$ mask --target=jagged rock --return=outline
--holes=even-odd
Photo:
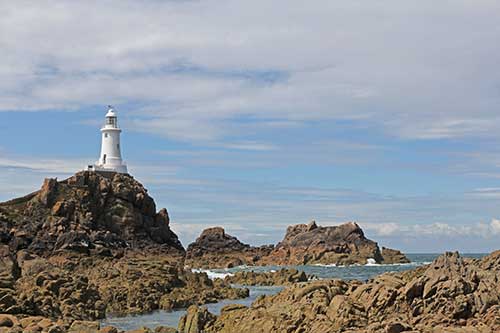
[[[20,270],[14,257],[8,246],[4,245],[0,245],[0,288],[13,288],[14,282],[19,278],[20,274]]]
[[[178,327],[178,333],[203,333],[205,328],[206,327],[212,324],[213,321],[215,321],[215,316],[213,315],[204,307],[191,306],[188,309],[186,314],[180,319]]]
[[[228,268],[241,265],[253,265],[257,263],[261,257],[266,256],[272,250],[272,246],[253,247],[247,244],[240,242],[236,237],[226,234],[223,228],[217,227],[205,229],[197,239],[187,247],[185,262],[187,266],[199,268]]]
[[[0,327],[13,327],[17,322],[17,318],[11,315],[0,314]]]
[[[105,312],[105,305],[101,300],[96,286],[90,282],[87,276],[62,270],[45,261],[44,267],[39,274],[36,269],[31,276],[26,272],[18,281],[16,287],[17,294],[15,298],[15,302],[18,307],[18,312],[31,315],[40,315],[51,318],[67,318],[93,320],[104,318]],[[39,261],[37,265],[43,265]]]
[[[57,190],[58,184],[57,179],[53,179],[47,178],[49,179],[45,179],[40,191],[38,194],[36,199],[43,205],[48,208],[52,206],[57,195]]]
[[[94,333],[99,331],[100,327],[99,322],[87,321],[74,321],[71,325],[68,331],[68,333]]]
[[[226,283],[245,285],[255,286],[257,285],[262,286],[283,285],[287,285],[300,282],[304,282],[308,281],[308,277],[303,271],[299,271],[296,269],[290,269],[284,268],[280,270],[275,272],[263,272],[259,273],[251,271],[243,271],[237,272],[233,275],[229,275],[224,279]]]
[[[318,226],[314,220],[308,224],[301,224],[288,227],[284,239],[274,247],[270,246],[253,247],[241,242],[235,237],[226,234],[223,228],[217,227],[206,229],[196,240],[188,246],[186,254],[186,264],[191,267],[204,268],[226,268],[241,265],[291,265],[314,264],[335,264],[339,265],[366,264],[369,258],[378,263],[404,263],[410,261],[399,251],[385,248],[381,251],[376,243],[366,238],[360,227],[355,223],[348,223],[337,226],[325,227]]]
[[[398,251],[386,249],[387,256],[385,258],[376,243],[366,238],[361,228],[355,223],[350,222],[337,226],[322,227],[316,225],[315,220],[309,224],[301,224],[288,227],[284,238],[267,257],[263,258],[260,263],[268,264],[289,265],[314,264],[328,264],[347,265],[356,263],[361,264],[366,264],[368,259],[372,259],[379,263],[409,262],[407,258]]]
[[[381,252],[382,259],[382,263],[386,264],[401,263],[407,263],[411,262],[409,260],[401,251],[384,247],[382,247]]]
[[[146,189],[130,175],[120,174],[102,175],[98,173],[85,171],[78,173],[66,180],[46,179],[43,184],[41,190],[25,197],[16,199],[0,204],[1,213],[8,217],[8,221],[2,222],[2,227],[10,227],[9,236],[2,236],[3,241],[8,239],[10,247],[18,250],[27,248],[36,253],[46,255],[50,254],[54,251],[73,251],[88,254],[93,251],[106,255],[119,248],[152,249],[163,252],[177,252],[182,255],[184,250],[176,235],[169,229],[169,218],[166,209],[161,209],[157,214],[154,201],[148,194]],[[103,248],[109,249],[106,253]]]
[[[132,258],[109,262],[105,259],[94,269],[86,271],[91,281],[97,284],[102,303],[106,305],[106,312],[119,314],[148,312],[159,309],[170,310],[178,308],[185,308],[193,304],[201,304],[212,303],[224,298],[236,299],[248,296],[248,289],[233,288],[227,283],[220,281],[213,281],[204,273],[193,273],[172,265],[167,259],[160,257],[148,257],[146,258]]]
[[[51,330],[55,333],[63,326],[49,327],[50,319],[61,318],[70,323],[76,320],[92,321],[104,318],[107,313],[125,314],[146,312],[158,309],[170,310],[195,304],[201,305],[227,298],[232,299],[247,297],[250,292],[245,288],[233,288],[222,280],[211,281],[205,273],[194,273],[183,269],[184,250],[176,235],[169,228],[170,221],[166,208],[156,212],[156,205],[145,188],[130,175],[120,174],[101,174],[93,172],[80,172],[65,180],[45,179],[42,189],[29,195],[0,204],[0,230],[2,234],[0,245],[0,313],[9,313],[32,320],[25,330],[35,331],[42,326],[44,331]],[[65,332],[69,324],[63,327]]]
[[[500,250],[480,260],[462,258],[458,253],[446,253],[426,267],[399,273],[387,273],[376,277],[365,283],[353,281],[326,280],[292,284],[276,295],[259,297],[250,307],[234,306],[223,312],[204,329],[207,333],[221,333],[238,332],[242,333],[259,332],[273,333],[284,332],[299,332],[303,333],[324,332],[349,332],[354,333],[383,332],[465,332],[492,333],[500,330]]]

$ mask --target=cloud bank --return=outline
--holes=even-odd
[[[3,17],[0,24],[2,52],[0,56],[0,110],[75,110],[109,101],[127,108],[133,120],[129,126],[139,131],[152,130],[158,134],[179,140],[198,141],[216,141],[233,134],[234,119],[249,117],[270,121],[292,121],[299,124],[309,120],[353,120],[382,129],[389,135],[405,139],[433,139],[499,135],[494,126],[499,120],[498,107],[500,74],[493,70],[500,52],[498,22],[500,5],[494,1],[458,1],[438,3],[426,0],[413,4],[397,1],[360,2],[318,1],[312,5],[297,1],[251,1],[201,1],[107,1],[73,2],[27,1],[3,2],[0,6]]]

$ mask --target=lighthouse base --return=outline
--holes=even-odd
[[[123,164],[121,165],[106,166],[106,167],[100,165],[94,164],[96,165],[88,165],[86,169],[86,171],[92,171],[102,173],[119,173],[128,174],[127,166]]]

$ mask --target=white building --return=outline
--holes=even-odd
[[[127,165],[122,161],[120,142],[120,136],[121,130],[118,126],[116,113],[112,106],[108,106],[108,111],[105,117],[105,123],[101,131],[102,135],[101,152],[99,160],[93,165],[88,165],[87,170],[92,171],[127,173]]]

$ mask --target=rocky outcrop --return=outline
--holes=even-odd
[[[194,243],[189,245],[186,252],[186,264],[191,267],[208,268],[226,268],[243,265],[293,265],[328,264],[342,265],[365,264],[370,260],[380,264],[406,263],[410,261],[401,251],[384,248],[380,249],[377,243],[366,238],[358,224],[351,222],[337,226],[325,227],[318,226],[314,221],[308,224],[299,224],[288,227],[285,238],[275,246],[268,246],[254,247],[242,243],[235,237],[226,234],[223,228],[217,227],[204,230]]]
[[[6,288],[0,288],[0,313],[24,316],[40,316],[53,319],[62,318],[66,322],[74,320],[92,320],[101,319],[110,313],[119,315],[148,312],[159,309],[169,310],[187,307],[194,304],[199,305],[216,302],[222,299],[235,299],[248,297],[249,291],[245,288],[232,288],[229,283],[219,280],[213,281],[204,273],[195,273],[184,270],[164,256],[108,258],[59,255],[46,258],[36,256],[26,251],[20,251],[17,256],[19,275],[15,281]]]
[[[12,317],[5,317],[3,325],[21,326],[20,331],[46,331],[49,327],[27,329],[21,320],[25,317],[41,318],[36,325],[45,325],[49,322],[62,321],[58,327],[64,332],[71,331],[71,326],[90,323],[111,313],[118,314],[141,313],[159,309],[167,310],[215,302],[222,299],[233,299],[247,297],[249,292],[247,288],[233,288],[223,280],[211,281],[205,273],[194,273],[184,269],[184,250],[176,235],[171,231],[169,217],[166,209],[160,209],[157,213],[155,204],[145,188],[130,175],[122,174],[103,174],[91,172],[80,172],[66,180],[46,179],[40,190],[23,197],[0,204],[0,313],[7,314]],[[19,319],[20,324],[12,323],[12,318]],[[89,324],[91,333],[96,328]]]
[[[183,254],[184,250],[176,235],[170,230],[168,213],[164,208],[157,212],[155,202],[148,194],[146,189],[130,175],[124,174],[103,175],[95,172],[80,172],[66,180],[46,179],[40,190],[25,197],[16,199],[0,204],[0,241],[15,251],[26,249],[40,255],[49,255],[59,251],[68,251],[106,256],[113,255],[127,248]]]
[[[491,333],[500,331],[500,250],[480,260],[464,259],[457,253],[445,253],[428,266],[403,273],[386,273],[364,283],[356,281],[325,280],[294,284],[276,295],[259,297],[250,307],[235,306],[224,311],[211,324],[205,325],[203,332],[214,333],[239,332],[243,333],[250,332],[274,333],[281,332],[356,332],[360,333],[377,332],[432,332]]]
[[[370,260],[380,264],[405,263],[410,262],[400,251],[384,248],[380,249],[377,243],[366,238],[361,228],[355,223],[347,223],[337,226],[320,227],[314,221],[308,224],[299,224],[288,227],[284,239],[275,246],[254,247],[242,243],[236,238],[225,233],[223,228],[217,227],[204,230],[194,243],[188,246],[186,254],[186,264],[191,267],[208,268],[225,268],[243,265],[290,265],[323,264],[349,265],[356,264],[366,264]]]
[[[317,225],[314,220],[312,223],[295,225],[288,227],[284,239],[276,245],[274,249],[267,257],[262,259],[260,263],[282,265],[325,264],[347,265],[356,264],[366,264],[369,259],[373,260],[377,263],[393,263],[410,262],[407,258],[398,251],[386,249],[386,253],[392,254],[384,258],[384,253],[380,251],[377,243],[366,238],[361,228],[355,223],[351,222],[336,226],[321,227]],[[396,251],[400,256],[395,255]]]
[[[204,230],[196,240],[187,247],[185,263],[188,267],[205,268],[229,268],[242,265],[254,265],[260,261],[262,257],[267,255],[272,251],[273,247],[271,246],[253,247],[247,244],[240,242],[236,237],[226,234],[224,229],[220,227],[215,227]]]
[[[212,314],[204,307],[200,308],[196,306],[188,307],[187,313],[180,319],[178,327],[178,333],[199,333],[204,332],[205,328],[211,325],[215,321],[216,317]]]
[[[404,263],[409,263],[409,260],[401,251],[384,247],[382,247],[381,251],[382,261],[381,263],[385,264]]]
[[[302,271],[292,268],[283,268],[278,271],[266,272],[242,271],[237,272],[233,275],[229,275],[225,277],[224,281],[231,284],[235,284],[251,286],[282,286],[300,282],[305,282],[309,280],[309,277]]]

